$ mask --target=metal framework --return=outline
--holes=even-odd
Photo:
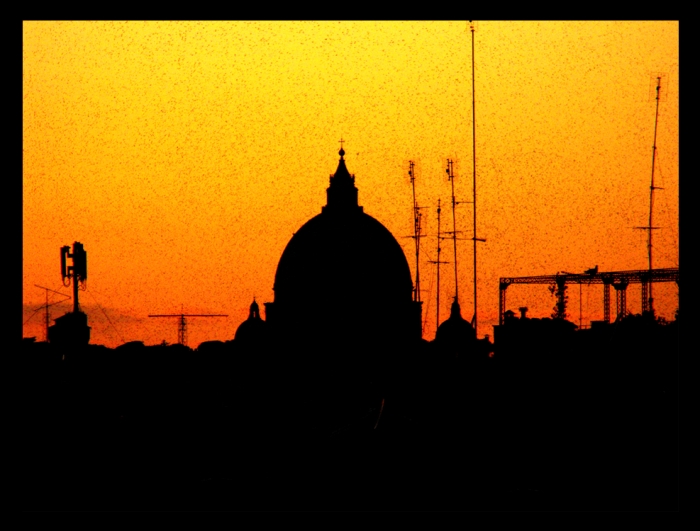
[[[37,309],[35,312],[41,309],[45,309],[45,341],[48,342],[49,340],[49,324],[50,320],[49,307],[66,301],[71,299],[71,297],[67,295],[43,286],[40,286],[35,284],[35,286],[42,289],[46,291],[46,303]],[[49,304],[49,299],[48,292],[50,291],[55,294],[65,297],[64,299]]]
[[[419,260],[420,240],[423,236],[421,227],[422,213],[419,211],[424,208],[419,206],[416,200],[415,187],[415,164],[413,161],[409,161],[409,168],[408,173],[412,185],[413,201],[414,233],[412,237],[415,241],[416,269],[416,277],[414,291],[414,301],[421,302],[420,276],[419,271]]]
[[[186,317],[229,317],[225,314],[158,314],[156,315],[148,315],[149,318],[158,317],[175,317],[179,318],[178,329],[178,343],[184,346],[188,345],[187,344],[187,328]]]
[[[578,284],[603,284],[604,294],[604,318],[606,322],[610,322],[610,285],[616,290],[616,303],[617,317],[621,319],[626,313],[626,289],[629,284],[641,284],[642,296],[642,313],[652,310],[647,296],[651,282],[674,282],[679,283],[679,268],[664,268],[666,269],[639,270],[604,272],[595,272],[579,274],[563,274],[536,276],[514,277],[500,277],[499,282],[499,325],[503,325],[506,302],[506,291],[509,286],[515,284],[541,284],[563,286],[567,283]],[[558,303],[564,306],[566,301],[562,298]],[[559,296],[563,297],[564,290],[558,290]]]

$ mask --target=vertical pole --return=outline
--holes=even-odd
[[[606,282],[604,284],[604,321],[609,324],[610,321],[610,284]]]
[[[653,313],[652,277],[652,234],[653,228],[652,224],[653,202],[653,197],[655,188],[654,183],[655,156],[656,152],[657,127],[658,123],[658,112],[659,106],[661,77],[657,77],[656,98],[656,111],[654,133],[654,139],[652,161],[652,166],[650,192],[650,205],[649,212],[648,235],[648,250],[649,272],[648,299],[648,311]]]
[[[440,236],[441,225],[440,221],[441,207],[441,202],[438,198],[437,219],[437,275],[436,312],[436,332],[440,324],[439,320],[440,310],[440,255],[441,252],[440,241],[441,234]]]
[[[420,279],[419,272],[419,254],[421,231],[421,214],[418,206],[416,202],[416,220],[417,218],[416,227],[416,297],[418,302],[422,301],[421,300]]]
[[[45,290],[46,296],[45,318],[45,340],[48,344],[49,338],[49,312],[48,307],[49,309],[48,298],[48,289]]]
[[[179,334],[178,341],[183,347],[186,343],[186,320],[184,314],[181,314],[180,319],[180,323],[178,336]]]
[[[455,296],[454,300],[458,303],[458,291],[457,256],[456,243],[457,239],[455,211],[456,201],[455,202],[454,186],[453,161],[448,158],[448,166],[447,171],[452,188],[452,206],[453,228],[453,239],[454,261],[455,289]]]
[[[508,284],[502,280],[501,280],[499,284],[499,325],[504,325],[504,317],[506,302],[506,291]]]
[[[473,266],[474,272],[474,305],[473,324],[475,332],[477,331],[477,226],[476,221],[477,217],[476,188],[476,154],[475,131],[475,87],[474,64],[474,34],[475,28],[473,22],[471,25],[472,49],[472,89],[473,137],[473,254],[474,262]]]
[[[73,247],[73,253],[68,257],[71,257],[73,261],[72,271],[73,281],[74,313],[79,313],[78,288],[78,270],[76,266],[76,246],[74,242]]]
[[[626,312],[626,290],[629,283],[624,279],[620,282],[614,286],[616,290],[616,299],[617,317],[617,321],[620,321],[625,316]]]
[[[566,278],[564,277],[556,280],[557,287],[557,317],[562,319],[566,319]]]
[[[409,175],[412,183],[413,199],[414,229],[415,248],[416,258],[416,277],[414,297],[414,301],[420,301],[420,288],[419,265],[419,212],[415,196],[415,177],[414,162],[409,160]]]

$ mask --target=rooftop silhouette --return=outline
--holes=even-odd
[[[56,334],[70,320],[81,321],[72,331],[86,332],[87,316],[78,309],[57,319],[49,342],[23,341],[22,346],[32,457],[29,509],[367,509],[672,509],[677,506],[677,380],[678,319],[668,324],[648,313],[622,316],[605,326],[582,331],[566,319],[565,291],[566,281],[621,286],[619,280],[647,282],[640,272],[598,272],[597,267],[578,275],[501,279],[501,308],[505,308],[505,289],[513,283],[554,283],[557,300],[552,318],[528,318],[526,307],[504,311],[493,342],[477,340],[473,326],[463,318],[457,296],[433,343],[421,338],[421,302],[416,300],[407,259],[392,233],[359,206],[357,186],[341,150],[339,163],[327,189],[327,204],[294,234],[281,255],[274,281],[274,301],[265,303],[265,320],[255,297],[231,341],[204,341],[195,350],[183,344],[147,346],[135,340],[113,349],[89,344],[89,336],[63,342]],[[655,273],[667,280],[677,279],[677,270]],[[72,269],[72,281],[80,282],[80,269]]]

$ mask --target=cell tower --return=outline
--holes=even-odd
[[[63,281],[65,286],[69,286],[72,280],[73,288],[73,298],[74,304],[73,313],[77,313],[80,311],[79,306],[78,294],[79,284],[83,286],[87,279],[86,253],[83,244],[76,241],[73,245],[73,254],[70,253],[70,246],[63,246],[61,249],[61,269]],[[72,258],[73,266],[67,266],[67,258]]]
[[[55,324],[49,328],[49,342],[66,345],[84,345],[89,343],[90,333],[90,328],[87,324],[87,316],[84,312],[80,311],[78,295],[79,286],[85,289],[85,283],[87,279],[87,255],[82,243],[76,241],[73,245],[73,253],[69,245],[61,247],[61,273],[64,285],[68,286],[73,283],[73,312],[69,312],[55,320]],[[73,264],[68,267],[67,262],[68,257],[72,259]]]

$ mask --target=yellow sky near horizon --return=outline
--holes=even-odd
[[[413,272],[412,202],[407,160],[418,160],[417,201],[425,207],[421,270],[426,339],[435,337],[434,265],[437,199],[448,206],[451,190],[444,171],[447,157],[458,159],[457,200],[472,200],[471,36],[463,22],[35,22],[23,24],[23,281],[24,321],[45,299],[37,284],[61,291],[59,248],[80,240],[88,253],[88,292],[80,295],[86,309],[99,302],[119,332],[97,310],[89,311],[93,342],[115,347],[124,340],[176,341],[176,324],[145,317],[153,313],[227,313],[229,319],[201,319],[190,324],[190,343],[231,339],[255,295],[259,302],[272,301],[276,264],[293,232],[322,209],[329,174],[336,170],[340,137],[344,137],[348,170],[356,176],[360,205],[398,237]],[[646,269],[646,233],[632,228],[648,222],[655,101],[649,96],[652,73],[663,72],[668,83],[659,111],[655,184],[663,188],[655,197],[654,267],[678,266],[678,22],[480,22],[475,36],[476,134],[478,234],[488,241],[479,246],[479,335],[492,334],[490,322],[498,318],[498,277],[553,274],[562,271]],[[510,287],[507,307],[529,306],[531,315],[548,316],[555,301],[546,289]],[[459,241],[460,302],[467,320],[473,314],[472,247]],[[581,290],[583,321],[602,318],[602,287]],[[670,319],[677,306],[677,286],[668,284],[656,290],[658,313]],[[441,271],[441,315],[446,318],[454,288],[449,266]],[[468,204],[457,207],[458,226],[471,237],[472,209]],[[23,334],[43,339],[42,316],[36,315],[25,324]],[[579,324],[579,289],[570,287],[570,319]],[[638,286],[628,289],[628,309],[638,313]],[[443,230],[451,221],[449,208],[443,208]],[[450,246],[443,244],[443,259],[451,260]],[[52,306],[53,318],[63,310]]]

